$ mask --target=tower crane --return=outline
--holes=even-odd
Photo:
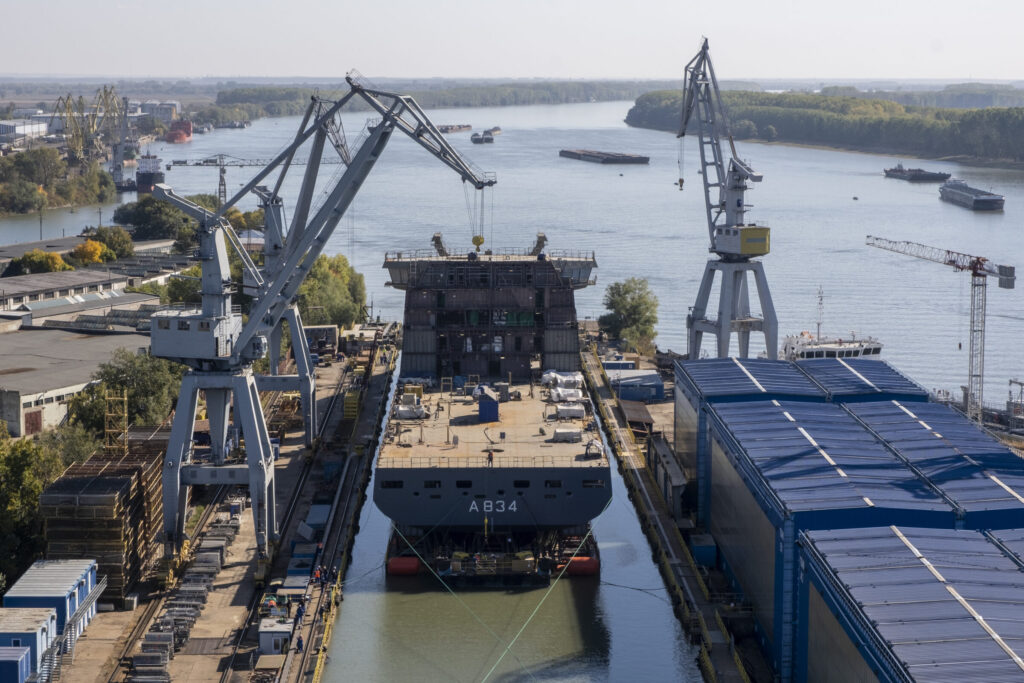
[[[271,556],[271,543],[278,537],[272,455],[268,431],[258,398],[258,388],[274,389],[292,384],[291,378],[264,377],[258,386],[251,366],[268,353],[268,339],[285,318],[299,329],[292,329],[308,365],[308,351],[301,343],[304,337],[294,304],[300,287],[396,129],[407,135],[479,191],[494,184],[495,179],[478,172],[455,151],[411,97],[368,88],[349,75],[349,91],[335,102],[312,98],[293,141],[214,213],[175,194],[168,185],[158,185],[153,195],[167,200],[198,221],[199,255],[201,263],[201,305],[200,309],[160,311],[151,316],[151,354],[183,363],[190,368],[182,380],[162,474],[166,553],[175,554],[184,539],[185,490],[191,485],[247,482],[249,486],[259,555],[264,562]],[[313,204],[324,145],[331,133],[331,120],[353,99],[362,100],[379,115],[353,153],[344,173],[330,180],[321,202]],[[267,264],[261,269],[253,263],[223,214],[249,192],[255,192],[269,211]],[[307,163],[291,222],[286,226],[279,192],[298,148],[310,144]],[[232,303],[228,243],[238,253],[247,278],[258,291],[247,320]],[[210,462],[193,461],[192,437],[199,392],[205,391],[210,421],[212,455]],[[245,464],[226,463],[228,421],[231,403],[244,440]],[[273,189],[262,183],[276,170],[278,174]],[[297,356],[300,373],[311,371]]]
[[[217,194],[219,205],[223,205],[227,200],[227,190],[226,179],[227,167],[264,167],[271,163],[271,159],[244,159],[225,154],[217,154],[197,160],[172,160],[167,167],[180,166],[217,167],[219,171],[218,190]],[[348,163],[341,159],[325,158],[320,160],[320,164],[335,164]],[[293,160],[291,165],[306,165],[306,160]]]
[[[777,317],[762,264],[753,258],[770,253],[770,231],[769,227],[743,223],[749,206],[743,198],[749,182],[761,182],[762,176],[738,158],[708,50],[708,40],[704,39],[700,52],[685,66],[682,117],[678,138],[685,136],[691,125],[696,124],[711,253],[716,256],[708,259],[695,304],[687,318],[689,359],[698,358],[704,332],[716,335],[718,357],[728,357],[731,333],[737,332],[740,357],[748,357],[751,331],[764,333],[767,356],[772,359],[777,358],[778,346]],[[707,318],[707,308],[716,272],[721,274],[720,296],[717,319]],[[761,318],[750,313],[747,273],[753,273],[761,310]],[[722,137],[727,140],[731,154],[726,164],[721,143]]]
[[[969,359],[967,398],[967,414],[970,419],[981,422],[982,416],[984,377],[984,346],[988,276],[997,277],[999,288],[1012,289],[1015,284],[1015,267],[995,264],[985,258],[907,241],[896,241],[869,235],[866,239],[866,245],[950,266],[958,271],[969,271],[971,275],[971,297]]]

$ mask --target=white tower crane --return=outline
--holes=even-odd
[[[1000,288],[1013,289],[1015,282],[1015,267],[993,264],[985,258],[907,241],[896,241],[869,235],[866,239],[867,245],[950,266],[958,271],[971,271],[971,289],[969,367],[967,401],[967,414],[970,419],[981,422],[984,379],[984,348],[987,282],[988,275],[996,277]]]
[[[683,137],[692,121],[696,123],[710,242],[709,251],[718,256],[708,260],[695,304],[687,318],[689,359],[699,358],[703,332],[716,334],[718,357],[728,357],[732,331],[737,333],[740,357],[748,357],[750,333],[754,331],[764,332],[767,356],[775,360],[778,352],[778,330],[774,306],[762,264],[751,259],[769,253],[769,227],[744,223],[744,214],[750,206],[743,201],[748,182],[760,182],[763,178],[739,159],[721,100],[720,92],[708,52],[708,42],[705,38],[699,52],[685,67],[683,105],[679,138]],[[721,274],[720,296],[717,320],[707,318],[707,308],[716,271]],[[754,275],[762,317],[753,316],[750,311],[747,278],[748,272]],[[727,139],[731,155],[726,168],[720,141],[723,136]],[[717,199],[711,196],[717,188]]]

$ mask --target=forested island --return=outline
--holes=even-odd
[[[57,150],[52,148],[39,148],[0,158],[0,215],[8,213],[27,213],[47,208],[84,205],[114,200],[116,194],[112,177],[95,161],[70,169]]]
[[[572,103],[630,100],[654,88],[666,88],[680,85],[679,81],[567,81],[464,85],[426,88],[405,87],[401,84],[380,86],[381,89],[409,94],[425,109]],[[193,119],[198,122],[216,124],[229,121],[302,114],[315,90],[308,87],[259,86],[226,89],[218,92],[215,104],[199,108]],[[318,94],[328,100],[341,98],[349,90],[346,84],[340,84],[335,88],[318,90]],[[350,110],[368,110],[368,106],[357,98],[350,102]]]
[[[913,106],[860,93],[856,96],[822,93],[776,93],[741,91],[723,91],[722,96],[736,138],[778,141],[935,158],[953,157],[989,161],[1024,162],[1024,107],[997,107],[967,109]],[[681,90],[660,90],[641,95],[627,114],[626,123],[631,126],[676,132],[679,128],[682,105]]]

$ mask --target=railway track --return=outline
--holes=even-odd
[[[255,622],[254,617],[258,609],[262,593],[255,590],[247,606],[247,614],[244,626],[239,632],[231,647],[231,652],[227,659],[227,663],[220,677],[221,683],[225,683],[231,679],[237,657],[242,644],[245,640],[249,630]],[[308,459],[304,464],[298,480],[292,489],[287,508],[280,522],[279,528],[285,532],[289,528],[302,491],[305,486],[312,467],[312,459]],[[340,378],[325,412],[320,422],[320,427],[317,435],[317,440],[322,442],[322,438],[330,417],[337,405],[338,399],[345,384],[346,372]]]

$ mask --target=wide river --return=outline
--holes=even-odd
[[[740,141],[740,152],[765,178],[747,198],[755,207],[748,218],[772,227],[772,252],[764,261],[783,335],[815,328],[818,287],[823,288],[825,333],[873,335],[886,344],[882,356],[927,388],[955,390],[967,381],[970,277],[948,267],[864,246],[868,234],[908,240],[988,257],[999,263],[1024,266],[1019,216],[1024,215],[1024,172],[923,162],[1006,196],[1006,212],[982,215],[939,200],[936,186],[885,179],[880,172],[899,158]],[[390,523],[369,501],[363,511],[327,676],[328,680],[699,680],[692,651],[673,616],[622,482],[616,474],[613,504],[594,524],[604,563],[600,581],[565,580],[549,591],[448,593],[429,583],[386,584],[382,566]],[[678,190],[680,147],[671,134],[627,128],[622,122],[630,102],[433,111],[434,123],[469,123],[477,130],[499,124],[504,131],[492,145],[471,145],[468,132],[449,136],[455,146],[483,170],[496,172],[498,183],[487,199],[485,233],[489,247],[526,247],[539,231],[547,234],[550,248],[593,250],[597,254],[599,285],[577,293],[581,318],[601,315],[604,285],[631,276],[646,277],[660,301],[657,344],[663,348],[685,351],[685,318],[707,259],[707,230],[694,141],[682,150],[685,190]],[[366,277],[375,314],[394,319],[401,317],[402,294],[385,287],[384,252],[430,248],[430,235],[441,230],[449,246],[461,250],[470,244],[471,224],[463,183],[423,150],[397,133],[328,244],[328,253],[344,253]],[[993,404],[1005,399],[1008,379],[1024,375],[1014,348],[1024,336],[1024,314],[1019,293],[992,287],[988,299],[985,400]],[[297,118],[259,120],[248,130],[218,130],[184,145],[154,145],[152,150],[168,161],[225,153],[241,159],[270,158],[294,135]],[[96,222],[100,208],[107,223],[114,206],[44,213],[42,231],[46,237],[75,233]],[[647,166],[603,166],[558,157],[564,147],[644,154],[652,159]],[[176,166],[166,177],[178,193],[216,192],[217,169]],[[14,242],[39,238],[38,215],[0,221],[0,242]],[[228,168],[229,195],[256,172],[255,168]],[[344,117],[346,131],[355,139],[366,117],[357,113]],[[285,187],[286,207],[296,192],[298,177]],[[254,199],[245,198],[241,208],[254,208]]]

